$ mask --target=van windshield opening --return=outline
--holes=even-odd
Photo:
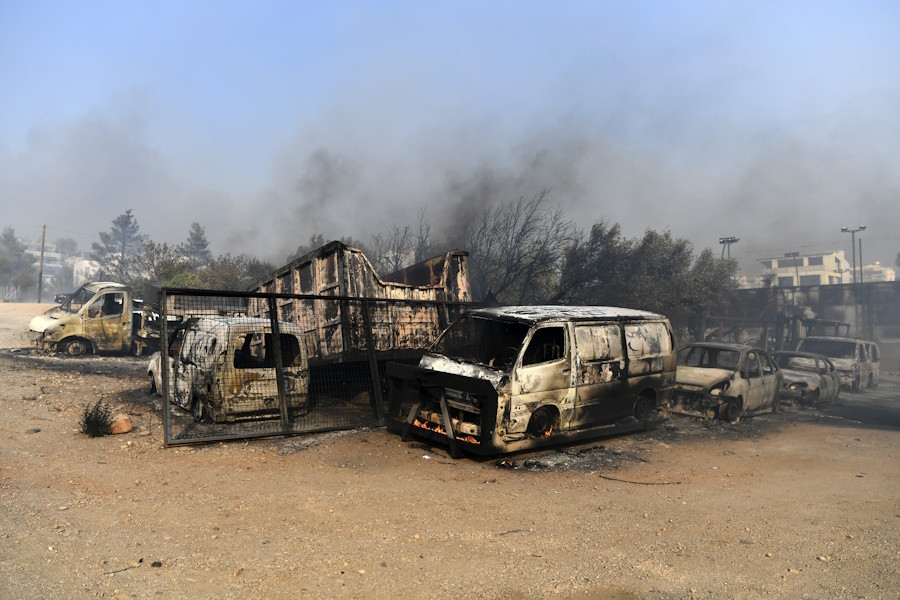
[[[85,288],[81,288],[66,299],[60,307],[61,310],[73,314],[78,313],[84,305],[88,303],[95,297],[96,293]]]
[[[518,355],[530,327],[521,323],[502,321],[466,315],[454,322],[434,345],[431,351],[453,358],[478,363],[500,369],[510,369]]]

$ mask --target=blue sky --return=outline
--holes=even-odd
[[[900,6],[897,2],[91,2],[0,2],[0,223],[34,238],[44,222],[54,238],[72,234],[84,248],[119,213],[132,207],[145,233],[160,241],[184,240],[193,220],[206,226],[214,251],[251,252],[278,261],[313,233],[365,238],[397,222],[411,222],[418,207],[426,206],[438,229],[451,223],[467,189],[490,189],[477,203],[498,202],[547,189],[584,228],[602,217],[620,222],[628,234],[667,227],[701,247],[716,247],[721,234],[743,238],[732,250],[748,270],[759,256],[847,246],[839,227],[867,223],[866,257],[892,263],[900,244]]]

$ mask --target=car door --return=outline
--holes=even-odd
[[[747,389],[746,394],[743,400],[744,410],[750,412],[757,410],[762,406],[765,395],[765,390],[762,372],[758,355],[755,351],[749,351],[746,355],[742,371],[742,377],[747,381]]]
[[[767,354],[760,352],[758,355],[762,371],[763,387],[763,396],[761,400],[760,408],[766,408],[774,406],[780,387],[781,381],[781,376],[777,367]]]
[[[569,345],[567,341],[567,333],[565,325],[552,325],[538,328],[532,331],[525,348],[518,359],[512,383],[512,400],[514,413],[529,405],[532,411],[547,404],[555,406],[561,417],[560,425],[562,429],[568,429],[574,403],[574,391],[571,387],[572,380]],[[520,423],[519,426],[525,427],[528,423]]]
[[[588,324],[575,326],[576,359],[575,363],[576,407],[574,422],[579,426],[601,423],[619,417],[621,400],[627,391],[626,386],[627,374],[624,358],[621,327],[617,324]]]

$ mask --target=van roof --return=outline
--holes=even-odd
[[[222,327],[226,327],[231,329],[244,330],[254,329],[261,330],[270,331],[271,324],[269,318],[243,317],[205,316],[194,317],[194,319],[200,327],[210,329]],[[279,321],[279,329],[283,332],[297,333],[301,330],[297,324],[283,321]]]
[[[615,320],[664,320],[665,316],[645,311],[625,308],[605,306],[568,306],[540,305],[538,306],[505,306],[489,308],[476,309],[467,313],[476,316],[517,321],[530,324],[551,321],[592,321]]]

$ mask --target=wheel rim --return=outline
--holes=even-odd
[[[71,356],[80,356],[86,353],[86,344],[79,340],[74,340],[69,342],[66,346],[66,352]]]

